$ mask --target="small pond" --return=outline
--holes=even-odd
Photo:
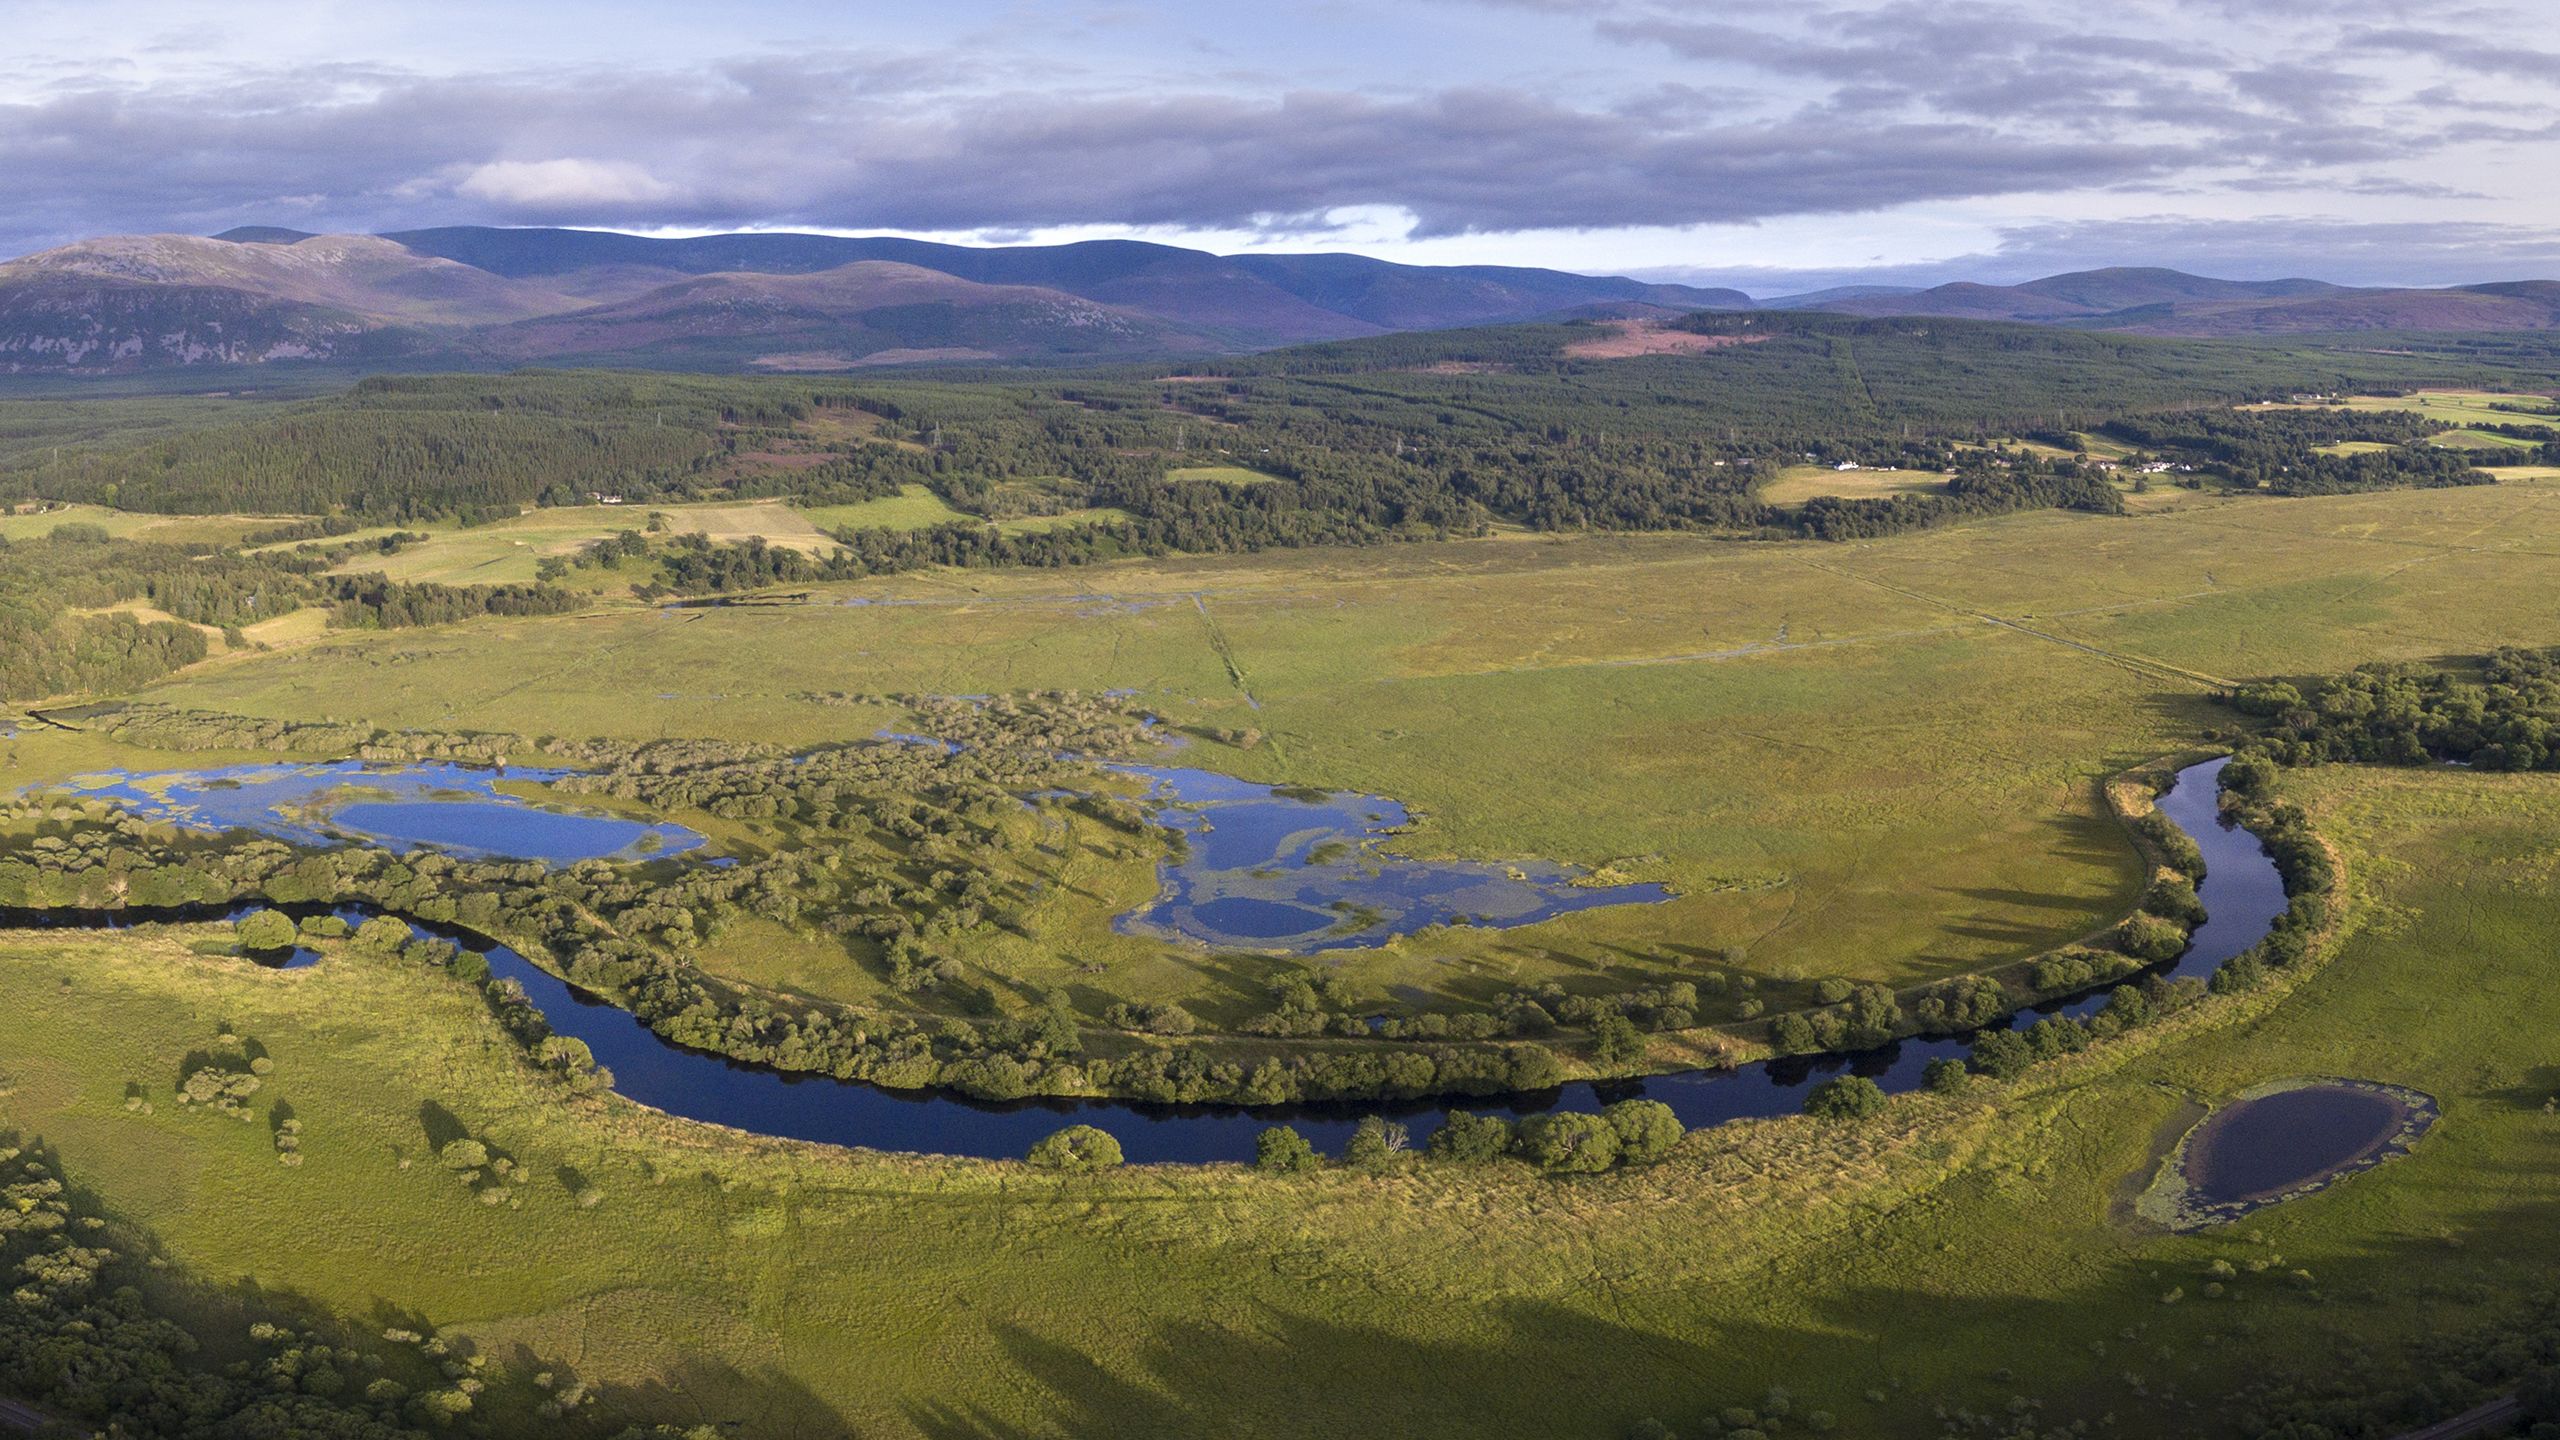
[[[43,787],[113,801],[142,816],[202,830],[249,829],[292,844],[320,847],[362,842],[402,853],[423,848],[475,859],[527,859],[562,865],[590,859],[633,860],[683,853],[704,845],[704,836],[684,827],[543,806],[496,789],[502,779],[542,783],[569,773],[554,769],[491,769],[440,762],[390,764],[351,760],[325,763],[270,763],[158,773],[105,772]]]
[[[2433,1124],[2437,1109],[2430,1096],[2402,1088],[2360,1080],[2281,1080],[2246,1091],[2188,1130],[2136,1207],[2144,1218],[2180,1231],[2226,1223],[2261,1208],[2303,1196],[2405,1153]]]
[[[1433,925],[1522,926],[1581,910],[1671,898],[1659,884],[1592,885],[1579,870],[1549,862],[1422,861],[1387,854],[1382,839],[1412,824],[1405,806],[1382,797],[1256,783],[1197,768],[1114,764],[1104,768],[1149,781],[1153,819],[1184,836],[1185,850],[1162,868],[1163,891],[1153,904],[1120,920],[1121,929],[1233,949],[1302,954],[1328,949],[1374,947]]]

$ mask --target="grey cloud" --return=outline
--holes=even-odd
[[[1620,109],[1574,107],[1511,89],[1476,88],[1392,101],[1316,90],[1268,98],[964,93],[956,74],[929,66],[768,61],[683,75],[577,74],[428,78],[374,72],[254,77],[198,92],[98,90],[0,109],[0,167],[16,180],[11,219],[29,238],[141,227],[213,227],[252,219],[372,228],[431,222],[814,225],[932,230],[1089,223],[1206,227],[1263,225],[1362,204],[1409,207],[1424,234],[1735,221],[2154,177],[2198,157],[2173,147],[2008,136],[1991,127],[1943,121],[1896,123],[1812,112],[1772,122],[1731,122],[1705,93],[1657,90]],[[318,196],[300,212],[277,216],[276,195]]]

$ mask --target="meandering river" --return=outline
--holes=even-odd
[[[585,1041],[624,1097],[680,1117],[783,1138],[885,1150],[995,1158],[1021,1157],[1035,1141],[1068,1123],[1092,1124],[1115,1135],[1131,1163],[1249,1161],[1260,1129],[1285,1120],[1323,1149],[1338,1150],[1360,1117],[1376,1112],[1404,1122],[1418,1145],[1449,1108],[1519,1115],[1555,1110],[1594,1111],[1614,1101],[1638,1096],[1663,1101],[1691,1128],[1797,1111],[1808,1083],[1841,1071],[1870,1077],[1890,1093],[1916,1089],[1930,1059],[1964,1057],[1970,1037],[1917,1038],[1858,1055],[1789,1058],[1725,1070],[1687,1072],[1494,1098],[1264,1107],[1166,1105],[1117,1100],[1042,1098],[996,1105],[937,1091],[897,1091],[820,1076],[789,1074],[670,1044],[623,1010],[574,988],[512,950],[472,936],[443,932],[486,955],[493,973],[520,983],[557,1032]],[[2218,809],[2220,758],[2183,769],[2159,804],[2162,812],[2197,842],[2209,869],[2199,893],[2209,913],[2184,954],[2157,973],[2202,977],[2258,942],[2286,906],[2280,877],[2253,835],[2224,821]],[[2104,987],[2038,1012],[2084,1015],[2105,1004]],[[77,923],[117,924],[91,916]]]

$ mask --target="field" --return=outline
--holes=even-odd
[[[1228,464],[1215,464],[1172,468],[1167,473],[1167,478],[1176,481],[1204,481],[1230,485],[1250,485],[1264,482],[1274,478],[1264,472],[1243,466]]]
[[[454,585],[526,584],[534,581],[537,562],[545,558],[571,556],[587,543],[648,525],[653,516],[665,516],[668,533],[700,534],[719,542],[761,537],[769,543],[809,551],[833,548],[812,515],[778,500],[748,503],[641,506],[580,506],[532,510],[512,518],[470,527],[424,526],[430,538],[391,556],[363,553],[340,567],[341,573],[379,572],[399,581],[426,581]]]
[[[2356,395],[2335,403],[2353,411],[2397,411],[2419,414],[2457,428],[2432,437],[2430,443],[2463,449],[2489,449],[2530,446],[2535,443],[2470,427],[2560,423],[2560,408],[2548,394],[2458,390],[2418,390],[2406,395]],[[2529,407],[2531,413],[2495,408],[2502,405]],[[2350,443],[2334,453],[2352,453],[2361,447]],[[2247,408],[2302,408],[2290,404]]]
[[[1255,778],[1392,795],[1422,820],[1395,848],[1423,856],[1553,859],[1675,885],[1669,906],[1598,909],[1521,931],[1439,930],[1330,961],[1362,997],[1474,1009],[1525,981],[1603,992],[1723,967],[1784,988],[1835,975],[1904,985],[2008,962],[2108,924],[2140,886],[2131,850],[2099,802],[2099,779],[2229,722],[2205,697],[2222,680],[2560,641],[2528,620],[2560,598],[2560,516],[2543,484],[2296,501],[2232,501],[2124,519],[2030,515],[1871,545],[1752,545],[1683,537],[1549,538],[1136,563],[1072,572],[930,572],[821,589],[817,604],[663,614],[643,608],[375,635],[342,633],[175,677],[145,698],[255,715],[335,714],[395,727],[472,726],[544,734],[733,736],[800,745],[860,737],[901,722],[895,707],[806,697],[1121,688],[1183,727],[1260,733],[1251,749],[1198,740],[1181,760]],[[1095,854],[1044,892],[1022,932],[985,936],[970,959],[1010,983],[1091,985],[1080,966],[1103,964],[1110,977],[1091,999],[1180,1000],[1214,1023],[1258,1007],[1267,964],[1204,967],[1109,925],[1149,884],[1144,856]],[[880,983],[834,943],[723,941],[706,959],[743,979],[842,998],[871,997]],[[30,734],[16,745],[26,781],[99,763],[90,743]]]
[[[248,533],[299,517],[207,516],[169,516],[133,513],[95,505],[71,503],[13,510],[0,506],[0,540],[18,540],[46,536],[65,523],[98,526],[115,538],[162,543],[234,543]]]
[[[1797,465],[1782,469],[1760,492],[1761,499],[1772,505],[1794,505],[1817,496],[1872,497],[1933,492],[1943,488],[1947,477],[1942,473],[1886,468],[1863,468],[1843,472],[1826,465]]]
[[[2551,1260],[2554,1178],[2545,950],[2551,866],[2560,838],[2560,788],[2547,778],[2333,771],[2298,788],[2345,850],[2358,891],[2354,938],[2290,994],[2253,996],[1968,1099],[1905,1098],[1880,1123],[1848,1132],[1797,1119],[1702,1132],[1660,1168],[1576,1181],[1438,1165],[1278,1179],[1215,1166],[1062,1181],[1006,1165],[902,1159],[757,1143],[612,1104],[561,1103],[466,995],[439,973],[346,952],[291,974],[188,953],[186,930],[112,939],[34,935],[0,946],[0,980],[65,1002],[0,1013],[7,1123],[46,1137],[113,1216],[153,1232],[179,1271],[220,1285],[185,1306],[311,1307],[367,1330],[391,1316],[478,1344],[504,1367],[484,1417],[527,1425],[532,1370],[566,1371],[604,1387],[592,1434],[629,1418],[713,1421],[744,1435],[1339,1434],[1370,1422],[1379,1392],[1400,1396],[1399,1434],[1617,1436],[1648,1415],[1682,1423],[1780,1388],[1848,1434],[1933,1434],[1936,1406],[1992,1410],[2029,1398],[2054,1425],[2114,1415],[2125,1433],[2236,1434],[2233,1391],[2287,1371],[2390,1376],[2399,1343],[2499,1318],[2509,1276]],[[2176,1239],[2131,1230],[2113,1212],[2183,1103],[2293,1073],[2351,1074],[2421,1088],[2443,1101],[2444,1121],[2411,1157],[2223,1231]],[[276,1060],[264,1095],[303,1122],[307,1164],[279,1168],[265,1127],[182,1113],[166,1090],[179,1058],[226,1026]],[[513,1207],[476,1204],[422,1156],[457,1124],[515,1157],[522,1176]],[[2228,1296],[2205,1296],[2215,1261],[2239,1272]]]

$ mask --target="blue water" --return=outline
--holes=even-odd
[[[1419,1145],[1448,1108],[1519,1115],[1558,1110],[1592,1112],[1618,1100],[1639,1097],[1663,1101],[1691,1128],[1797,1112],[1807,1084],[1842,1071],[1867,1076],[1891,1093],[1918,1089],[1928,1060],[1966,1056],[1969,1037],[1916,1038],[1860,1055],[1788,1058],[1729,1070],[1699,1071],[1498,1097],[1284,1107],[1176,1106],[1113,1100],[1036,1099],[997,1105],[933,1091],[893,1091],[821,1076],[788,1074],[669,1044],[624,1010],[585,994],[502,945],[484,949],[494,974],[519,982],[557,1032],[586,1042],[624,1096],[674,1115],[790,1139],[893,1150],[1011,1159],[1065,1123],[1089,1123],[1113,1134],[1132,1163],[1250,1161],[1257,1132],[1272,1123],[1291,1123],[1321,1148],[1337,1152],[1361,1116],[1380,1113],[1405,1123]],[[2204,976],[2260,940],[2286,905],[2277,871],[2252,834],[2224,822],[2217,810],[2219,759],[2182,770],[2160,810],[2198,842],[2209,868],[2199,892],[2210,913],[2186,953],[2159,974]],[[2049,1010],[2087,1014],[2106,1003],[2103,989]],[[438,930],[477,949],[488,942],[458,932]]]
[[[2185,1171],[2194,1200],[2206,1206],[2244,1204],[2273,1196],[2374,1156],[2399,1131],[2408,1112],[2402,1101],[2388,1093],[2346,1085],[2328,1085],[2285,1091],[2239,1102],[2207,1122],[2185,1159]]]
[[[400,852],[429,848],[468,858],[530,859],[561,865],[592,859],[630,860],[682,853],[704,845],[704,836],[683,827],[541,806],[495,789],[500,778],[541,783],[566,774],[558,769],[490,769],[439,762],[388,764],[349,760],[323,763],[274,763],[145,774],[115,772],[77,777],[60,788],[116,802],[139,815],[204,830],[249,829],[293,844],[323,847],[362,842]]]
[[[1597,886],[1577,882],[1585,872],[1550,862],[1422,861],[1389,854],[1381,843],[1412,823],[1402,804],[1377,796],[1270,786],[1196,768],[1114,764],[1104,768],[1148,780],[1153,819],[1184,834],[1187,852],[1161,866],[1162,891],[1154,904],[1121,919],[1120,929],[1228,948],[1306,954],[1328,949],[1374,947],[1434,925],[1523,926],[1589,908],[1667,900],[1671,892],[1659,884]]]

